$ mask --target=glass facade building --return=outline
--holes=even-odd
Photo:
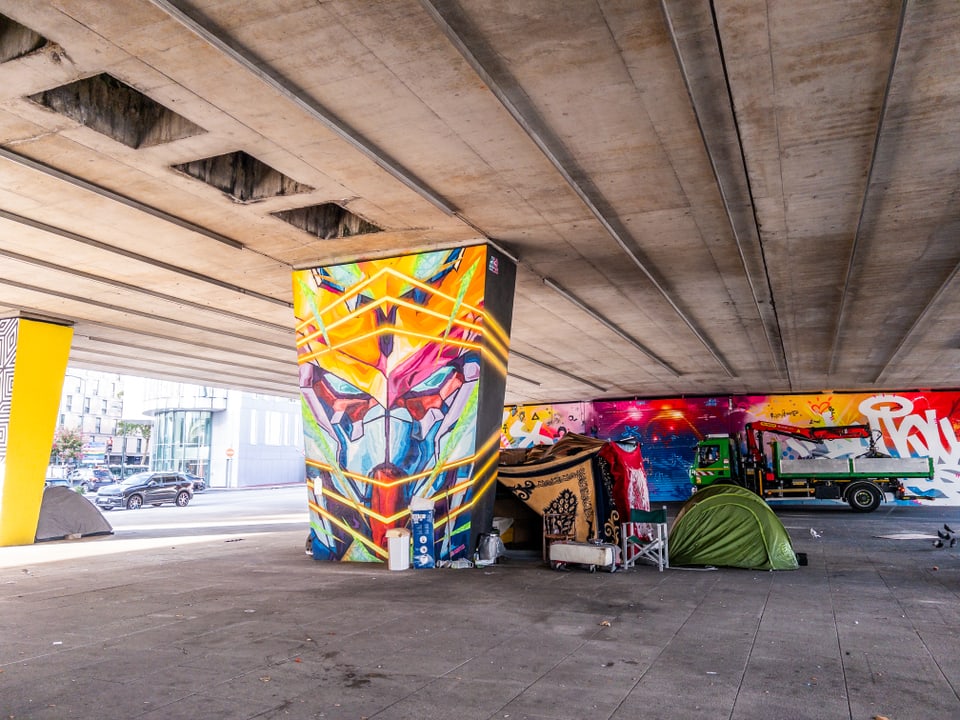
[[[212,412],[201,410],[165,410],[156,412],[153,434],[153,469],[164,471],[182,471],[206,478],[209,474],[212,448]]]

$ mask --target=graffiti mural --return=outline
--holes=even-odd
[[[906,481],[909,490],[915,495],[930,498],[942,503],[960,505],[960,392],[944,391],[873,393],[830,393],[802,395],[738,396],[644,399],[511,407],[504,410],[501,442],[504,447],[527,447],[536,426],[530,419],[577,417],[582,424],[575,430],[611,441],[628,434],[641,439],[652,501],[686,500],[691,494],[689,471],[697,441],[711,433],[740,433],[747,422],[763,420],[804,427],[868,423],[878,435],[877,449],[896,457],[933,457],[936,473],[932,481]],[[831,457],[851,457],[866,450],[867,440],[845,440],[831,446]],[[540,429],[535,435],[547,443],[550,433]],[[791,442],[783,443],[790,453]]]
[[[537,445],[553,444],[567,433],[588,434],[583,421],[584,406],[590,404],[578,403],[553,406],[517,406],[504,408],[501,441],[502,447],[527,448]]]
[[[467,556],[473,543],[471,519],[481,507],[493,482],[498,444],[497,419],[502,409],[514,268],[483,245],[310,269],[294,273],[294,298],[311,522],[311,551],[316,559],[367,561],[385,560],[387,530],[410,525],[410,502],[415,496],[433,502],[435,515],[434,553],[438,560]],[[495,412],[483,409],[493,401]]]

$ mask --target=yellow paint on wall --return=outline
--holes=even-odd
[[[35,538],[47,467],[51,451],[73,330],[69,327],[20,318],[18,325],[3,485],[0,500],[0,546],[32,544]]]

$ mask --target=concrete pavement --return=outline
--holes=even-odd
[[[19,563],[1,562],[12,549],[0,549],[0,718],[244,719],[369,718],[373,720],[451,718],[556,720],[594,718],[868,719],[879,715],[895,720],[960,718],[960,548],[935,550],[928,539],[888,539],[876,535],[931,535],[945,522],[960,526],[960,508],[921,508],[885,508],[864,517],[842,510],[779,509],[797,551],[807,553],[810,564],[794,572],[639,568],[619,573],[554,572],[534,562],[513,560],[487,569],[389,572],[385,566],[319,564],[303,554],[305,527],[242,528],[182,542],[175,536],[158,537],[150,546],[51,562],[21,553]],[[109,548],[132,540],[116,537],[80,541],[85,548]]]

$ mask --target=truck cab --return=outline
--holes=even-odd
[[[739,448],[734,439],[727,435],[708,435],[705,439],[701,440],[697,447],[694,463],[690,469],[690,476],[692,484],[699,489],[719,482],[736,483],[738,479],[739,465]]]

